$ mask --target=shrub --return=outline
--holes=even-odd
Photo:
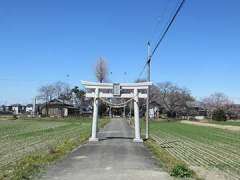
[[[179,164],[181,165],[176,165],[171,171],[170,175],[175,177],[188,178],[192,177],[193,173],[193,171],[189,169],[184,165],[183,165]]]
[[[226,121],[226,115],[225,111],[221,109],[218,109],[214,111],[213,114],[212,119],[218,121]]]
[[[167,116],[170,118],[176,118],[176,114],[177,116],[176,112],[172,111],[168,111],[170,112],[167,112]]]

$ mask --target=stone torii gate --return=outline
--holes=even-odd
[[[151,82],[131,83],[121,83],[117,84],[113,83],[101,83],[82,81],[82,85],[87,89],[94,90],[93,92],[87,92],[85,97],[94,98],[93,109],[92,133],[90,138],[89,141],[98,141],[97,134],[98,111],[98,106],[100,97],[101,98],[116,98],[133,99],[134,101],[134,112],[135,132],[135,136],[133,140],[135,142],[140,143],[144,141],[141,139],[140,130],[139,105],[138,104],[140,98],[147,98],[147,93],[142,93],[138,91],[141,90],[147,90],[152,84]],[[128,90],[128,93],[121,93],[122,90]],[[107,91],[100,91],[102,90],[109,90]]]

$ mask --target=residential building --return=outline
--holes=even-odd
[[[12,112],[16,115],[20,114],[24,114],[26,111],[26,106],[19,104],[13,104],[12,107]]]
[[[40,115],[44,116],[57,117],[65,117],[73,115],[77,115],[80,114],[80,109],[75,107],[71,104],[70,104],[65,101],[58,99],[54,99],[47,103],[43,103],[40,107]]]
[[[33,111],[33,104],[30,104],[26,105],[26,113],[31,114]]]

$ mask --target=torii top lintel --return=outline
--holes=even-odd
[[[81,81],[82,85],[86,87],[84,88],[91,89],[97,89],[95,88],[102,89],[113,89],[113,87],[114,83],[101,83],[95,82]],[[149,89],[147,88],[153,84],[152,82],[141,82],[139,83],[119,83],[119,84],[122,90],[123,89]]]

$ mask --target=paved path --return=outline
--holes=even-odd
[[[119,119],[113,119],[104,129],[99,132],[100,141],[95,143],[88,143],[82,146],[60,162],[48,170],[47,174],[43,176],[44,180],[111,180],[165,180],[170,179],[169,175],[158,168],[155,161],[150,153],[143,144],[137,144],[132,142],[133,132],[125,120]]]

